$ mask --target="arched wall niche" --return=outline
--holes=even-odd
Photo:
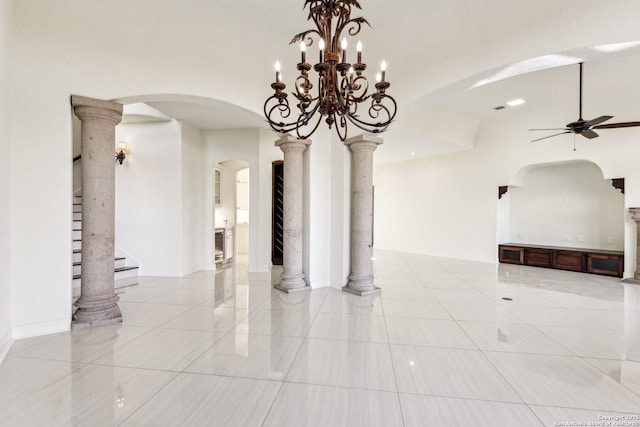
[[[583,160],[568,161],[529,165],[522,168],[514,175],[508,192],[498,202],[498,238],[499,242],[610,250],[624,251],[625,217],[625,203],[624,194],[612,185],[612,180],[606,178],[600,166],[591,161]]]

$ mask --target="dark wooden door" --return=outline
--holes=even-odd
[[[272,199],[272,261],[273,265],[283,265],[283,188],[284,176],[283,161],[274,161],[272,167],[272,186],[273,190]]]

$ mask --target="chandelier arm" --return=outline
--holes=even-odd
[[[303,102],[307,104],[307,106],[315,99],[310,95],[309,90],[313,87],[307,75],[302,73],[296,80],[295,85],[298,93],[293,92],[294,97],[300,101],[300,103],[298,106],[303,113],[306,109],[304,107]],[[304,89],[301,93],[300,88]]]
[[[308,139],[317,129],[322,119],[322,115],[320,115],[317,120],[315,125],[313,128],[310,132],[305,134],[301,134],[300,130],[302,129],[302,126],[298,126],[296,129],[296,133],[299,139]],[[311,118],[312,115],[308,117]]]
[[[281,118],[286,119],[291,115],[291,110],[288,101],[279,102],[267,110],[267,104],[272,100],[277,98],[275,95],[270,97],[265,104],[265,117],[267,118],[267,122],[274,131],[281,133],[287,133],[297,129],[300,125],[301,120],[300,117],[305,116],[309,119],[314,115],[318,108],[319,103],[316,103],[316,106],[310,112],[301,114],[296,121],[286,123],[282,121],[273,120],[272,115],[279,110]]]
[[[284,101],[276,95],[273,95],[267,99],[264,105],[264,110],[267,121],[272,129],[279,131],[278,128],[282,128],[288,125],[281,121],[279,122],[272,119],[274,112],[279,111],[281,119],[285,119],[289,117],[291,113],[291,110],[288,102],[285,97]],[[272,100],[277,100],[277,103],[270,107],[269,109],[269,105]]]
[[[347,120],[346,122],[345,115],[340,115],[340,121],[339,126],[337,123],[336,126],[336,131],[341,141],[345,141],[347,137],[348,133]],[[344,134],[343,132],[342,134],[340,129],[344,129]]]
[[[365,76],[359,76],[354,79],[353,84],[354,90],[352,94],[353,100],[356,103],[360,103],[365,101],[369,96],[368,94],[369,90],[369,83]],[[360,84],[360,82],[364,82],[364,84]]]
[[[353,125],[362,130],[369,133],[379,133],[384,132],[390,123],[385,124],[385,126],[378,127],[358,120],[352,115],[346,115],[347,118]],[[379,129],[382,128],[382,130]]]
[[[392,104],[392,106],[387,106],[379,102],[374,99],[369,109],[369,116],[373,119],[378,118],[381,114],[382,111],[387,118],[384,122],[372,123],[360,119],[356,116],[348,113],[347,118],[357,127],[368,132],[377,133],[384,132],[393,121],[397,111],[397,105],[395,100],[391,97],[384,94],[384,98],[389,100]]]
[[[375,98],[373,102],[375,105],[376,103],[382,105],[382,100],[389,100],[392,104],[393,108],[393,112],[390,116],[389,119],[389,123],[390,123],[395,120],[395,118],[397,111],[397,104],[394,98],[388,95],[384,94],[382,99],[380,101],[376,101]],[[388,111],[387,107],[384,108]]]

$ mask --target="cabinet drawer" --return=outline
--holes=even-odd
[[[552,267],[553,263],[553,255],[554,251],[549,249],[527,248],[525,251],[525,264],[527,265],[545,267]]]
[[[553,266],[554,268],[573,271],[579,271],[581,272],[585,271],[585,258],[584,254],[580,252],[568,251],[555,251],[554,255]]]
[[[619,255],[589,254],[587,256],[587,272],[591,273],[614,276],[615,277],[622,277],[623,273],[624,257]]]
[[[524,248],[517,247],[503,246],[499,246],[499,261],[503,263],[522,264],[524,263]]]

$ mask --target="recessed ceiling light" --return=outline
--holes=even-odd
[[[522,99],[513,99],[515,100],[508,101],[507,104],[512,107],[518,106],[523,104],[526,102]]]
[[[410,154],[411,156],[415,156],[416,154],[416,152],[415,151],[411,151]]]

